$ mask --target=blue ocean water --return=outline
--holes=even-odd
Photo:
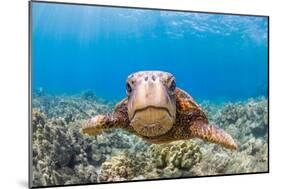
[[[219,101],[224,100],[232,101],[267,95],[268,83],[268,17],[238,16],[234,15],[212,14],[119,8],[60,4],[40,3],[32,2],[32,83],[33,89],[42,88],[46,91],[57,94],[75,94],[89,89],[94,91],[98,96],[110,100],[122,99],[126,94],[125,83],[127,77],[130,73],[142,70],[161,70],[171,72],[176,78],[177,86],[189,92],[195,99]]]

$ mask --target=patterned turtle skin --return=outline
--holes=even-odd
[[[105,130],[109,129],[120,128],[128,131],[142,138],[148,142],[156,144],[160,144],[167,143],[179,140],[186,140],[194,138],[199,138],[203,140],[221,145],[229,149],[237,149],[237,145],[231,136],[223,130],[213,125],[209,124],[207,116],[201,108],[188,93],[176,87],[175,78],[171,73],[160,71],[141,71],[129,75],[126,83],[127,97],[116,105],[112,114],[104,115],[98,115],[86,121],[83,125],[81,131],[83,134],[94,135],[99,135]]]

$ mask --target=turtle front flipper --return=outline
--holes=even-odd
[[[231,136],[223,130],[212,125],[205,123],[201,121],[195,121],[189,128],[189,130],[191,137],[196,137],[210,142],[219,144],[227,148],[232,149],[237,149],[237,145]]]
[[[115,122],[110,115],[98,115],[86,121],[84,125],[83,123],[82,129],[82,133],[84,134],[93,135],[98,135],[102,133],[102,131],[110,128],[114,127]]]
[[[112,114],[102,115],[98,115],[86,121],[82,126],[81,133],[91,135],[98,135],[102,133],[105,130],[116,128],[121,128],[126,130],[130,130],[128,117],[127,110],[127,100],[126,98],[116,105]]]

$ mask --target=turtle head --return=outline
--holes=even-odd
[[[172,74],[167,72],[157,71],[140,71],[142,72],[137,72],[128,76],[126,84],[127,93],[128,97],[128,113],[130,124],[138,134],[148,137],[153,137],[162,135],[168,132],[172,128],[175,121],[176,113],[176,102],[174,93],[176,88],[175,79]]]

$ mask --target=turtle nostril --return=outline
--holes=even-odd
[[[155,79],[156,79],[154,75],[152,75],[152,80],[155,81]]]
[[[146,76],[145,79],[146,82],[148,80],[148,76]]]

